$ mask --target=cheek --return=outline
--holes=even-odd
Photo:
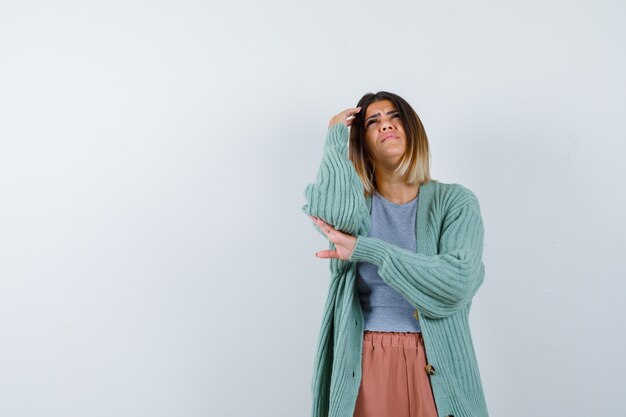
[[[406,142],[406,134],[405,130],[404,130],[402,125],[398,126],[398,131],[401,132],[401,136],[402,136],[405,142]]]

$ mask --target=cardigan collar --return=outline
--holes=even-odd
[[[422,204],[425,200],[429,200],[432,195],[432,191],[433,189],[434,183],[439,182],[436,180],[432,180],[432,179],[428,182],[420,185],[419,190],[418,196],[420,203],[418,204]],[[371,207],[372,203],[371,201],[372,199],[371,194],[366,197],[366,201],[369,213],[371,214]]]

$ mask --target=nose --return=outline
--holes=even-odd
[[[393,130],[394,128],[391,122],[391,118],[390,117],[386,117],[381,120],[381,129],[382,131]]]

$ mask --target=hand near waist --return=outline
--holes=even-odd
[[[345,260],[349,260],[356,244],[357,238],[339,231],[334,228],[330,225],[322,220],[313,216],[309,216],[312,220],[324,233],[328,240],[335,244],[335,250],[323,250],[316,253],[316,256],[320,258],[335,258]]]

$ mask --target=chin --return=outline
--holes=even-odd
[[[399,150],[395,152],[393,151],[390,152],[383,156],[387,159],[396,159],[400,160],[403,156],[404,154],[404,150]]]

